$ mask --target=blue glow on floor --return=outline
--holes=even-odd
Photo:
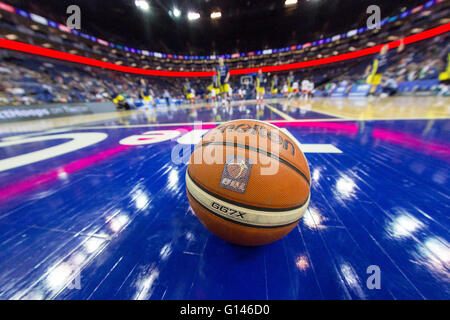
[[[409,120],[405,121],[370,121],[366,122],[336,121],[283,124],[300,142],[308,144],[331,144],[341,150],[341,154],[307,153],[312,179],[312,197],[309,209],[296,228],[284,239],[264,247],[248,248],[228,244],[207,231],[191,212],[185,192],[185,165],[171,163],[171,150],[178,143],[174,140],[141,146],[124,146],[118,143],[124,138],[154,130],[176,130],[176,126],[154,128],[150,127],[96,128],[71,129],[66,133],[85,132],[103,132],[109,136],[97,144],[50,159],[0,172],[0,253],[0,298],[81,299],[448,299],[450,295],[450,222],[449,171],[449,120]],[[0,148],[0,160],[65,142],[51,140]],[[369,265],[378,265],[381,271],[381,289],[369,290],[366,285]],[[129,119],[130,124],[147,123],[139,118]],[[177,122],[189,122],[189,117],[177,117]],[[267,120],[280,120],[277,115],[267,116]],[[104,123],[119,125],[118,121]],[[208,116],[204,121],[215,120]]]

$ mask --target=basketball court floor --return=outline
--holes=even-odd
[[[226,108],[203,105],[187,106],[11,123],[0,125],[0,299],[448,299],[450,295],[450,102],[449,98],[402,97],[381,99],[315,99],[310,103],[302,101],[268,100],[262,106],[250,101],[236,103]],[[283,240],[261,247],[240,247],[224,242],[205,229],[190,210],[185,188],[186,162],[194,146],[205,132],[221,122],[239,118],[248,118],[268,121],[291,133],[300,143],[309,163],[312,181],[310,206],[298,226]],[[379,270],[380,288],[366,286],[374,270]]]

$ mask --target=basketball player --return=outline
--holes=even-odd
[[[298,97],[300,92],[299,84],[300,83],[296,80],[295,79],[292,85],[292,93],[294,97]]]
[[[314,86],[314,82],[309,80],[307,93],[308,97],[308,100],[311,100],[315,85]]]
[[[244,88],[242,87],[240,87],[238,93],[238,99],[240,100],[244,100],[245,96],[245,92],[246,93]]]
[[[265,85],[267,80],[266,79],[263,74],[261,69],[259,69],[256,78],[256,84],[255,89],[256,87],[256,95],[257,105],[259,102],[263,103],[265,91]]]
[[[149,105],[153,106],[154,104],[154,95],[153,91],[146,80],[145,79],[141,79],[140,97],[143,101],[144,105],[148,107]]]
[[[276,74],[272,77],[271,82],[271,93],[272,97],[277,97],[278,91],[278,78]]]
[[[228,66],[224,63],[224,61],[223,57],[219,57],[219,64],[217,67],[217,75],[218,83],[220,90],[220,95],[222,99],[224,105],[227,101],[229,104],[228,96],[230,89],[229,81],[230,75]]]
[[[440,95],[447,95],[448,91],[448,87],[450,84],[450,45],[447,45],[443,52],[444,52],[441,57],[442,60],[444,65],[444,71],[440,73],[438,78],[440,83],[441,90]]]
[[[386,43],[382,48],[379,54],[376,55],[372,62],[372,64],[367,67],[365,74],[366,79],[366,83],[372,85],[370,90],[369,95],[373,95],[376,91],[381,82],[384,72],[388,69],[390,61],[393,56],[393,53],[388,53],[389,47]],[[404,48],[404,43],[402,39],[396,53],[400,53]]]
[[[309,84],[309,80],[307,79],[303,79],[301,83],[301,98],[305,100],[306,100],[308,96]]]
[[[185,79],[184,88],[184,92],[187,100],[192,103],[193,102],[192,91],[191,85],[189,79],[187,78]]]
[[[288,97],[289,99],[292,98],[293,87],[292,87],[295,80],[295,78],[293,72],[294,71],[290,71],[288,76],[286,80],[288,88]]]
[[[283,84],[283,88],[282,89],[284,97],[287,97],[289,93],[289,90],[287,82],[286,82]]]

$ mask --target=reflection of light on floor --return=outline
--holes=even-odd
[[[76,265],[80,266],[86,261],[87,257],[84,253],[80,252],[76,252],[70,259],[70,263]]]
[[[21,300],[42,300],[44,299],[44,295],[42,291],[38,290],[36,290],[29,293],[25,296],[22,298],[19,299]],[[14,297],[10,300],[16,300]]]
[[[372,137],[376,139],[384,141],[410,149],[414,150],[414,151],[442,158],[448,162],[450,155],[450,146],[447,142],[437,141],[427,141],[422,137],[418,135],[397,131],[390,130],[382,128],[374,128],[372,132]]]
[[[361,287],[361,284],[359,278],[351,265],[347,263],[344,263],[340,265],[340,267],[341,273],[344,278],[345,282],[353,289],[355,290],[360,299],[365,299],[365,295]]]
[[[60,289],[69,282],[70,278],[71,278],[74,271],[73,266],[68,263],[61,263],[61,264],[51,271],[48,275],[46,280],[48,287],[55,291]]]
[[[101,247],[101,245],[107,240],[103,239],[94,237],[92,237],[84,243],[84,247],[86,252],[90,254],[95,252],[95,251]]]
[[[169,174],[168,181],[168,189],[171,190],[172,190],[179,186],[179,178],[178,171],[175,169],[171,169]]]
[[[445,239],[437,237],[430,237],[426,238],[424,242],[418,245],[418,254],[415,255],[417,259],[416,263],[426,266],[431,272],[439,274],[438,279],[441,280],[445,280],[450,283],[450,272],[449,268],[450,262],[450,246]]]
[[[142,210],[148,207],[149,203],[149,199],[146,193],[146,192],[143,191],[139,189],[137,190],[136,190],[133,196],[133,200],[135,201],[135,205],[137,209],[141,209]]]
[[[109,226],[110,230],[114,232],[117,232],[121,230],[129,221],[129,217],[125,214],[121,214],[117,216],[110,219]]]
[[[296,265],[299,270],[304,271],[309,268],[310,264],[309,266],[308,258],[304,255],[301,255],[297,257],[295,261]]]
[[[62,169],[58,171],[58,178],[62,180],[66,180],[68,177],[67,171],[66,173],[63,169]]]
[[[447,180],[447,172],[445,170],[442,170],[438,171],[432,175],[432,180],[437,183],[440,184],[445,184]]]
[[[168,243],[164,245],[160,251],[160,257],[163,261],[165,260],[169,257],[172,252],[172,248],[170,243]]]
[[[401,239],[413,236],[413,233],[425,227],[423,223],[411,215],[406,212],[403,209],[400,211],[404,213],[396,217],[390,222],[386,232],[389,232],[392,237]]]
[[[320,169],[315,169],[313,170],[312,179],[312,183],[317,184],[321,176],[321,174]]]
[[[150,269],[150,271],[145,273],[138,281],[137,279],[136,286],[137,290],[135,296],[134,294],[133,300],[145,300],[149,299],[153,291],[153,286],[154,282],[158,279],[159,275],[159,272],[157,268],[153,269]]]
[[[336,188],[337,193],[340,197],[344,199],[348,199],[352,197],[354,194],[354,190],[356,186],[354,180],[349,177],[345,175],[343,175],[337,180],[335,190]]]
[[[195,240],[195,235],[193,233],[189,232],[187,232],[185,236],[187,237],[185,238],[189,241],[191,241]]]
[[[327,219],[320,213],[320,211],[314,207],[310,206],[307,210],[302,219],[304,225],[305,225],[311,229],[322,229],[326,227],[321,224]]]

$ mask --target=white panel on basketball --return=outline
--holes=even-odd
[[[186,184],[188,191],[194,199],[210,211],[211,211],[218,215],[242,224],[246,224],[250,226],[273,227],[281,226],[290,224],[300,219],[305,212],[308,206],[310,197],[303,206],[292,210],[267,211],[244,208],[217,198],[204,191],[195,184],[186,171]]]

